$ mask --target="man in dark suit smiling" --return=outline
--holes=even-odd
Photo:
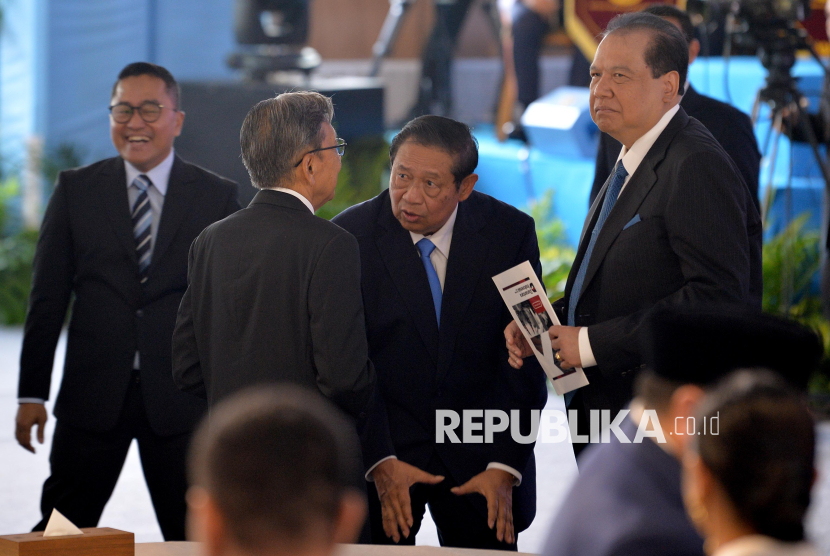
[[[535,514],[535,463],[532,444],[517,444],[507,431],[495,435],[492,443],[466,443],[436,442],[436,411],[522,410],[524,425],[529,425],[528,409],[542,409],[547,399],[543,373],[535,361],[518,373],[508,367],[501,334],[510,316],[491,277],[527,260],[542,274],[534,223],[529,216],[488,196],[472,191],[476,182],[477,146],[467,125],[439,116],[423,116],[408,123],[393,141],[390,151],[392,170],[389,190],[339,215],[334,221],[354,235],[360,244],[363,295],[370,356],[378,372],[379,400],[369,415],[364,440],[364,462],[374,486],[368,491],[373,542],[412,544],[428,504],[443,546],[516,549],[516,534],[529,526]]]
[[[632,382],[643,360],[636,343],[640,326],[647,312],[654,307],[711,302],[748,304],[760,308],[761,284],[761,221],[754,203],[734,163],[701,123],[687,116],[679,103],[688,64],[688,47],[678,28],[661,18],[643,12],[618,16],[609,24],[591,67],[590,109],[593,119],[600,129],[624,144],[613,173],[606,182],[587,217],[574,264],[568,278],[563,298],[554,304],[563,325],[551,327],[548,334],[562,368],[583,367],[590,382],[570,399],[570,408],[578,411],[578,431],[588,430],[588,409],[610,409],[612,417],[627,405],[632,395]],[[520,369],[523,358],[532,353],[514,323],[506,331],[513,366]],[[701,346],[701,364],[705,364],[705,346]]]
[[[44,519],[35,528],[42,531],[54,507],[80,527],[95,527],[118,479],[132,439],[137,439],[144,474],[165,540],[184,540],[185,514],[185,455],[191,432],[206,409],[203,401],[177,391],[171,375],[171,339],[178,306],[187,285],[187,253],[191,242],[206,226],[238,210],[236,184],[179,159],[172,150],[184,122],[176,80],[165,68],[147,63],[132,63],[122,70],[113,89],[110,104],[111,138],[120,156],[61,173],[45,214],[34,262],[34,276],[20,362],[19,405],[16,434],[19,444],[32,452],[31,429],[37,424],[40,442],[47,417],[44,401],[48,400],[55,347],[73,294],[74,302],[69,328],[64,376],[54,410],[57,421],[50,458],[51,475],[44,485],[41,506]]]

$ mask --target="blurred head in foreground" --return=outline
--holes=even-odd
[[[333,551],[336,543],[353,542],[359,534],[365,515],[365,500],[349,486],[349,479],[358,473],[352,468],[357,448],[349,439],[348,425],[339,412],[318,395],[293,386],[281,386],[242,391],[218,405],[194,436],[189,466],[191,488],[188,494],[190,539],[204,542],[204,553],[210,556],[271,554],[326,555]]]
[[[815,477],[814,466],[815,436],[814,423],[806,405],[804,395],[793,389],[780,376],[768,371],[742,371],[732,374],[707,396],[697,417],[719,425],[708,434],[697,436],[684,458],[684,501],[695,526],[706,539],[707,553],[717,553],[728,544],[737,549],[739,543],[751,543],[758,546],[759,553],[772,550],[778,542],[794,543],[804,539],[803,521],[810,502],[810,492]],[[801,546],[807,555],[810,547]]]
[[[688,428],[677,425],[693,419],[707,391],[734,370],[744,368],[764,368],[776,372],[798,390],[805,391],[809,377],[817,366],[823,353],[822,341],[815,332],[793,321],[741,307],[700,306],[655,310],[647,319],[640,340],[646,368],[638,375],[633,406],[654,410],[665,429],[665,447],[679,459],[692,440],[696,439],[701,426]]]

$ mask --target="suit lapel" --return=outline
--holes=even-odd
[[[104,206],[110,207],[106,212],[114,233],[132,261],[138,266],[135,240],[133,234],[132,220],[130,214],[131,209],[127,192],[126,175],[123,159],[116,156],[102,173],[108,178],[95,185],[101,189],[100,195],[105,201]]]
[[[653,187],[657,180],[655,168],[665,157],[668,148],[674,137],[688,122],[688,117],[681,107],[657,139],[630,179],[600,231],[592,253],[583,283],[580,297],[588,288],[591,281],[596,274],[611,246],[626,224],[636,213],[645,198]],[[588,239],[591,235],[585,234],[583,240]],[[584,246],[580,244],[580,251],[584,251]],[[588,241],[583,241],[586,246]]]
[[[171,170],[156,239],[153,249],[151,264],[149,271],[151,275],[173,240],[180,226],[187,218],[196,193],[196,188],[191,186],[190,182],[194,181],[194,176],[184,162],[176,156]]]
[[[380,255],[420,335],[432,361],[436,363],[438,359],[438,325],[435,315],[431,292],[425,270],[410,235],[394,217],[387,193],[380,212],[374,240]]]
[[[486,259],[488,250],[488,241],[478,232],[485,223],[469,211],[466,201],[459,204],[451,242],[442,300],[441,323],[439,334],[438,369],[437,382],[441,382],[449,370],[458,334],[461,330],[463,319],[470,305]]]

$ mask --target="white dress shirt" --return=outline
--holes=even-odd
[[[680,108],[678,104],[665,113],[656,125],[633,143],[629,150],[624,145],[616,161],[621,161],[628,173],[623,184],[620,194],[621,197],[628,183],[660,135]],[[589,339],[588,327],[581,327],[578,336],[578,345],[582,369],[597,365]]]
[[[443,293],[453,230],[457,215],[458,207],[457,205],[446,223],[436,232],[428,236],[421,235],[410,231],[410,235],[414,245],[427,236],[436,247],[430,255],[430,260],[437,274]],[[515,486],[521,485],[522,474],[510,466],[496,462],[492,462],[487,465],[487,469],[500,469],[509,473],[516,478]],[[389,459],[398,459],[393,455],[380,459],[366,472],[365,477],[367,481],[372,481],[371,473],[380,463]]]
[[[293,196],[301,200],[305,206],[309,209],[312,214],[315,212],[312,203],[308,199],[298,192],[294,190],[287,188],[278,187],[269,189],[272,190],[282,192]]]
[[[747,535],[724,544],[717,549],[712,556],[817,556],[817,551],[809,542],[783,542],[767,536],[759,535]]]
[[[128,198],[128,209],[131,213],[134,204],[140,193],[139,188],[132,186],[134,179],[142,174],[147,176],[152,183],[147,192],[152,216],[151,227],[151,252],[156,240],[159,225],[161,218],[164,201],[175,156],[173,148],[169,154],[158,166],[146,172],[142,172],[125,160],[126,183]],[[38,398],[19,398],[18,403],[38,403],[43,404],[45,400]],[[140,366],[140,352],[136,351],[132,367],[137,370]]]

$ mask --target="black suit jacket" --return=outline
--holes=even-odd
[[[647,311],[657,306],[710,302],[748,304],[761,309],[761,250],[762,228],[760,217],[734,163],[701,123],[691,118],[680,108],[656,141],[628,182],[598,236],[575,311],[575,326],[586,326],[597,366],[585,369],[591,384],[580,390],[586,409],[622,410],[631,398],[631,382],[641,362],[637,340],[640,325]],[[606,183],[588,214],[575,261],[567,281],[564,297],[554,305],[566,316],[571,290],[607,190]]]
[[[370,355],[378,373],[380,404],[370,415],[364,442],[364,460],[368,468],[390,454],[423,470],[433,455],[437,455],[460,485],[484,470],[491,461],[506,464],[523,473],[523,482],[514,492],[513,514],[517,532],[527,528],[535,515],[535,463],[532,444],[518,444],[510,440],[509,433],[496,434],[493,444],[472,444],[436,443],[436,409],[447,409],[457,411],[481,409],[521,410],[525,426],[529,423],[528,409],[543,409],[547,398],[543,372],[536,361],[529,358],[520,372],[508,366],[503,330],[511,318],[491,277],[527,260],[541,277],[538,246],[532,218],[488,196],[475,192],[459,206],[452,238],[442,302],[440,331],[437,323],[426,272],[408,231],[393,217],[388,190],[373,199],[343,212],[333,221],[355,235],[360,246],[363,295]],[[482,513],[486,516],[484,497],[475,497]]]
[[[684,509],[681,491],[681,466],[679,461],[667,453],[651,439],[643,437],[642,442],[633,443],[638,427],[627,418],[620,428],[632,443],[624,444],[611,434],[610,443],[589,447],[580,460],[580,472],[569,494],[569,503],[562,505],[550,529],[548,540],[542,554],[546,556],[661,556],[667,554],[678,556],[703,556],[703,539],[697,534]],[[662,422],[665,435],[673,425]]]
[[[189,263],[189,286],[180,306],[173,342],[175,382],[184,390],[207,397],[210,406],[234,391],[257,383],[288,381],[319,391],[357,419],[364,413],[374,392],[374,370],[368,358],[360,290],[359,252],[356,240],[339,227],[312,214],[300,199],[286,193],[266,190],[258,192],[248,207],[206,229],[192,245]]]
[[[171,376],[171,339],[178,306],[187,286],[187,253],[192,241],[206,226],[238,210],[236,184],[175,157],[173,163],[146,284],[140,285],[123,159],[117,157],[61,173],[44,216],[34,262],[33,284],[25,327],[20,370],[19,397],[48,399],[55,346],[71,299],[74,294],[63,380],[54,409],[57,418],[71,425],[92,431],[111,431],[119,417],[132,372],[135,352],[140,351],[141,386],[150,424],[157,434],[172,435],[191,430],[205,410],[204,402],[177,390]]]
[[[691,85],[682,98],[680,104],[689,116],[698,120],[705,126],[735,163],[742,178],[749,188],[757,208],[760,207],[758,199],[758,187],[761,155],[758,150],[757,143],[750,118],[744,113],[732,106],[696,92]],[[605,133],[601,133],[596,160],[594,180],[590,196],[589,205],[593,203],[603,185],[613,170],[622,147],[621,143]]]

